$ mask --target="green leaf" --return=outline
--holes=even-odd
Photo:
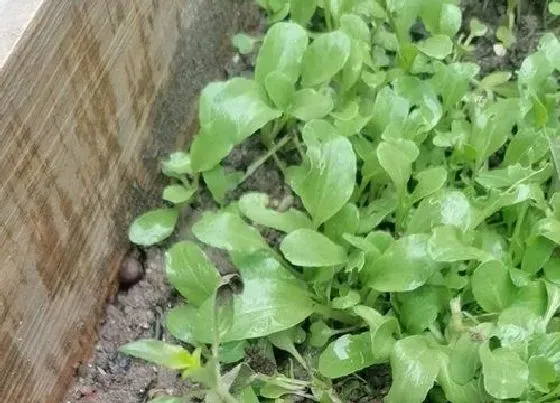
[[[358,231],[359,225],[359,211],[355,204],[349,203],[345,205],[341,210],[325,223],[323,232],[328,237],[335,242],[340,244],[344,244],[343,239],[343,234],[354,234]]]
[[[361,41],[370,43],[370,31],[368,26],[361,17],[355,14],[345,14],[340,17],[340,30],[348,35],[352,38]]]
[[[220,363],[235,363],[240,361],[245,357],[246,353],[246,349],[249,344],[246,340],[239,340],[241,341],[236,341],[225,343],[220,344],[218,354],[218,356]]]
[[[268,340],[278,349],[285,351],[291,354],[296,360],[299,363],[305,368],[309,367],[307,363],[302,356],[298,351],[295,346],[294,341],[296,334],[296,328],[293,328],[272,334],[268,336]]]
[[[480,260],[482,261],[494,258],[491,255],[479,249],[467,245],[464,241],[460,239],[460,234],[457,229],[451,226],[443,226],[434,229],[431,237],[428,243],[429,254],[434,260],[442,262],[451,262],[467,260]]]
[[[456,190],[451,191],[442,191],[424,199],[419,205],[412,217],[408,225],[408,232],[414,233],[429,232],[432,228],[442,225],[451,225],[465,232],[471,227],[474,214],[471,204],[463,192]]]
[[[166,274],[169,281],[188,301],[197,306],[201,305],[205,301],[213,295],[220,281],[220,276],[218,271],[213,265],[200,248],[194,243],[187,241],[175,243],[172,248],[168,249],[165,254],[165,260]]]
[[[361,73],[364,60],[364,56],[363,43],[358,40],[352,40],[351,46],[351,50],[350,55],[342,70],[342,87],[344,91],[348,91],[360,78]]]
[[[186,174],[192,174],[191,159],[190,155],[184,152],[174,152],[167,157],[162,163],[162,171],[165,175],[169,176],[180,177]]]
[[[439,35],[434,35],[425,40],[418,43],[417,46],[418,50],[426,55],[439,60],[443,60],[447,56],[451,54],[453,49],[453,43],[449,37],[450,36],[445,35],[437,34]]]
[[[178,210],[174,209],[156,209],[143,214],[135,219],[129,228],[128,235],[130,241],[141,246],[149,246],[162,241],[169,237],[173,233],[179,214]]]
[[[500,312],[511,304],[515,296],[516,290],[510,277],[509,272],[502,262],[493,260],[482,263],[476,268],[472,277],[472,289],[476,302],[488,313]]]
[[[301,199],[307,211],[311,214],[316,227],[336,214],[351,197],[356,179],[357,167],[356,156],[348,139],[341,137],[337,137],[321,142],[320,146],[308,148],[306,160],[308,164],[299,167],[289,175],[290,186]]]
[[[473,340],[470,334],[464,332],[455,343],[451,352],[450,367],[450,373],[454,381],[463,384],[467,383],[474,378],[481,365],[479,350],[480,345]]]
[[[215,201],[220,204],[224,204],[226,195],[229,192],[235,189],[239,184],[244,174],[240,172],[225,172],[223,165],[218,165],[208,171],[203,172],[203,178]]]
[[[281,111],[270,108],[262,97],[258,84],[254,81],[242,78],[235,78],[226,82],[215,82],[208,85],[201,93],[199,115],[201,130],[194,140],[191,146],[191,163],[193,172],[200,172],[210,170],[220,162],[232,149],[236,145],[240,143],[270,121],[281,116]]]
[[[339,378],[371,366],[374,362],[369,331],[357,334],[346,334],[340,337],[328,345],[326,349],[322,352],[319,358],[319,372],[324,376],[331,379]]]
[[[309,229],[299,229],[288,234],[281,243],[280,249],[288,261],[296,266],[307,267],[329,267],[344,264],[347,259],[345,250],[320,233]]]
[[[448,64],[438,63],[434,65],[435,74],[432,80],[432,84],[437,92],[442,96],[444,108],[448,110],[452,108],[463,98],[470,86],[470,80],[476,76],[480,70],[479,65],[472,63],[461,63],[455,62]]]
[[[125,345],[119,348],[120,352],[160,365],[173,370],[188,369],[196,369],[200,368],[200,355],[190,353],[181,346],[169,344],[156,340],[140,340]]]
[[[396,317],[388,315],[383,316],[378,311],[368,306],[362,305],[352,306],[352,312],[360,317],[366,322],[370,329],[370,334],[371,346],[374,363],[383,363],[388,361],[395,343],[395,337],[400,337],[400,332],[399,323]]]
[[[470,32],[473,37],[478,37],[483,36],[487,33],[488,29],[489,28],[478,19],[476,18],[472,18],[470,22]]]
[[[530,357],[528,362],[529,374],[529,381],[535,389],[543,393],[548,393],[550,389],[549,385],[557,380],[557,374],[554,366],[552,362],[545,358],[540,356]]]
[[[257,58],[255,70],[255,77],[257,82],[264,86],[268,75],[273,72],[278,72],[283,74],[291,83],[295,83],[299,77],[304,53],[307,48],[308,38],[306,31],[298,24],[287,22],[281,22],[271,26],[265,37]]]
[[[439,370],[437,351],[431,350],[426,341],[422,336],[410,336],[396,342],[391,358],[392,385],[386,400],[389,403],[423,402],[428,392],[433,386]]]
[[[548,4],[548,9],[551,14],[555,16],[560,16],[560,2],[554,1],[553,1]]]
[[[278,108],[285,110],[289,107],[294,97],[295,91],[295,85],[282,73],[275,71],[268,74],[265,81],[265,87],[269,97]]]
[[[438,265],[430,256],[428,250],[428,244],[429,236],[422,234],[416,234],[403,237],[392,243],[382,256],[372,262],[368,267],[363,267],[368,273],[368,285],[377,290],[383,292],[401,292],[410,291],[422,286],[438,269]]]
[[[317,91],[307,88],[295,92],[292,103],[288,106],[288,113],[298,119],[306,121],[314,119],[319,119],[328,115],[334,107],[333,101],[329,93],[325,91]]]
[[[487,342],[480,347],[480,352],[485,390],[493,397],[499,399],[507,399],[520,398],[528,387],[529,371],[527,365],[515,352],[502,348],[491,351]]]
[[[245,55],[250,53],[254,50],[256,41],[253,37],[247,34],[243,33],[239,33],[234,35],[233,35],[231,40],[232,44],[237,50],[241,54]]]
[[[300,323],[314,311],[314,305],[304,283],[298,280],[274,258],[268,256],[263,252],[237,258],[234,262],[238,268],[243,282],[243,293],[233,296],[233,319],[231,329],[221,338],[221,342],[228,342],[266,336],[292,327]],[[190,326],[193,337],[196,341],[208,343],[214,339],[212,321],[213,301],[210,299],[205,302],[194,315],[185,316],[183,320]]]
[[[438,287],[428,286],[423,286],[408,293],[396,294],[396,299],[399,303],[399,314],[401,322],[407,329],[412,334],[422,333],[427,328],[434,323],[438,314],[442,308],[442,295],[441,291]]]
[[[336,309],[347,309],[359,304],[361,299],[359,292],[355,290],[349,290],[348,294],[341,296],[333,298],[331,302],[331,306]]]
[[[548,239],[552,241],[558,245],[560,245],[560,221],[552,218],[547,218],[539,221],[536,225],[535,233]]]
[[[329,340],[335,332],[321,320],[312,323],[310,327],[310,334],[309,343],[314,347],[321,347],[325,345]]]
[[[560,258],[556,257],[552,257],[544,266],[544,273],[546,278],[551,282],[557,285],[560,285]]]
[[[259,403],[258,397],[254,391],[251,387],[247,387],[243,389],[236,395],[237,400],[241,403]]]
[[[461,27],[462,21],[462,12],[460,8],[454,4],[442,4],[440,20],[440,33],[448,36],[452,38],[454,36],[458,33]]]
[[[532,275],[536,274],[549,260],[555,247],[554,243],[548,239],[543,237],[537,237],[529,240],[528,239],[521,265],[522,270]]]
[[[443,187],[447,179],[447,172],[444,167],[438,166],[440,167],[432,167],[418,173],[415,177],[417,184],[411,196],[411,203],[415,203],[436,192]]]
[[[194,224],[192,228],[193,234],[201,241],[211,246],[230,251],[246,252],[251,253],[261,249],[267,249],[268,246],[257,230],[250,226],[237,215],[229,212],[204,212],[201,219]]]
[[[319,35],[316,38],[307,49],[303,57],[302,74],[302,83],[304,87],[309,87],[329,81],[333,76],[343,68],[350,55],[351,47],[351,41],[347,34],[340,31],[333,32]]]
[[[290,13],[293,20],[299,24],[305,27],[307,25],[314,14],[317,6],[317,0],[297,1],[292,0],[290,3]]]
[[[406,186],[412,171],[412,164],[418,156],[419,152],[417,146],[412,142],[407,140],[403,140],[400,142],[395,144],[387,142],[380,143],[377,149],[377,156],[381,165],[390,177],[400,194],[404,194],[406,191]]]
[[[512,73],[508,71],[499,71],[491,73],[482,79],[479,84],[480,88],[487,90],[491,90],[496,87],[509,81],[512,77]]]
[[[560,333],[550,333],[546,334],[540,334],[533,337],[529,344],[529,355],[533,357],[541,357],[545,358],[554,364],[556,372],[560,372]]]
[[[195,317],[197,313],[197,308],[193,305],[179,305],[166,312],[165,321],[165,327],[175,338],[186,343],[192,343],[196,341],[193,334],[192,324],[188,322],[189,318]]]
[[[303,213],[297,210],[291,208],[287,211],[281,212],[266,208],[269,204],[269,198],[267,194],[252,192],[243,195],[239,201],[239,210],[250,220],[258,224],[284,232],[291,232],[300,229],[312,229],[313,225],[310,219]]]
[[[163,200],[168,201],[175,204],[185,203],[185,202],[189,201],[196,192],[196,188],[192,187],[193,188],[186,188],[185,186],[177,184],[172,184],[174,185],[169,185],[165,187],[162,196]]]

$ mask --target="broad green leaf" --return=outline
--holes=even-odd
[[[560,258],[556,257],[552,257],[544,266],[544,273],[547,280],[556,285],[560,285]]]
[[[548,393],[550,389],[549,385],[557,380],[557,374],[554,366],[552,362],[545,358],[540,356],[530,357],[528,362],[529,374],[529,383],[537,390],[544,393]]]
[[[554,1],[553,1],[548,4],[548,9],[551,14],[555,16],[559,16],[560,14],[560,2]]]
[[[258,397],[254,391],[251,387],[247,387],[243,389],[235,396],[239,403],[259,403]]]
[[[543,318],[521,303],[512,306],[502,311],[498,319],[496,334],[500,339],[502,347],[508,347],[515,348],[520,343],[524,343],[530,339],[535,333],[542,333],[544,330]]]
[[[204,212],[201,219],[194,224],[192,228],[193,234],[201,241],[211,246],[230,251],[246,252],[251,253],[261,249],[267,249],[268,246],[257,230],[250,226],[237,215],[229,212]]]
[[[265,87],[269,97],[279,109],[286,110],[292,102],[295,94],[295,85],[282,73],[275,71],[268,74],[265,81]]]
[[[456,383],[465,384],[474,378],[476,373],[481,365],[479,351],[480,344],[474,341],[469,333],[463,333],[455,343],[452,348],[450,359],[449,368],[451,376]]]
[[[470,202],[463,192],[457,190],[449,191],[450,190],[437,193],[424,199],[419,205],[412,217],[408,225],[408,232],[413,233],[429,232],[433,228],[442,225],[451,225],[465,232],[471,227],[474,215],[473,208]]]
[[[358,40],[351,40],[351,51],[348,59],[343,68],[342,73],[342,88],[346,91],[350,89],[360,78],[361,73],[364,60],[363,43]]]
[[[172,184],[174,185],[169,185],[165,187],[162,195],[162,199],[170,202],[176,204],[184,203],[190,200],[195,193],[196,193],[196,189],[194,187],[190,188],[186,188],[185,186],[177,184]]]
[[[559,286],[549,282],[545,282],[547,293],[548,300],[547,309],[544,319],[544,327],[546,327],[551,320],[556,314],[560,306],[560,288]]]
[[[352,312],[362,318],[370,328],[370,334],[371,346],[374,363],[384,363],[388,361],[395,342],[395,338],[400,337],[400,332],[399,323],[396,317],[387,315],[384,316],[374,309],[368,306],[362,305],[352,306]]]
[[[453,47],[453,43],[449,37],[450,36],[445,35],[437,34],[439,35],[434,35],[425,40],[418,43],[417,46],[418,50],[426,55],[439,60],[443,60],[447,56],[452,53]]]
[[[234,363],[238,362],[244,358],[246,354],[246,349],[249,344],[246,340],[239,340],[241,341],[236,341],[225,343],[220,344],[218,354],[219,361],[222,363]]]
[[[170,176],[179,177],[186,174],[192,174],[191,159],[190,155],[184,152],[174,152],[169,155],[162,163],[162,171],[165,175]]]
[[[321,347],[325,345],[336,331],[332,329],[322,321],[318,319],[318,321],[312,323],[310,327],[310,336],[309,341],[312,347]]]
[[[375,130],[376,134],[383,134],[387,127],[392,124],[401,127],[407,119],[411,105],[408,99],[400,96],[388,86],[381,89],[377,94],[373,108],[373,114],[370,126]],[[400,133],[400,137],[402,137],[403,133]]]
[[[425,284],[428,279],[438,270],[438,265],[430,256],[428,250],[428,244],[429,236],[423,234],[407,235],[392,243],[382,256],[372,262],[369,266],[363,269],[367,270],[369,280],[368,285],[377,290],[383,292],[403,292],[413,290]]]
[[[485,311],[491,313],[500,312],[511,304],[515,296],[516,290],[510,277],[509,272],[502,262],[493,260],[482,263],[476,268],[472,277],[472,291],[476,301]]]
[[[322,118],[328,115],[334,107],[333,100],[327,91],[315,91],[317,90],[307,88],[295,92],[292,103],[288,106],[288,113],[293,116],[301,120],[307,121],[309,120]]]
[[[504,157],[503,165],[506,166],[518,163],[524,166],[529,166],[539,161],[548,151],[549,146],[546,138],[542,132],[538,132],[531,128],[521,131],[511,139]]]
[[[280,249],[288,261],[296,266],[307,267],[327,267],[340,265],[345,263],[347,259],[345,250],[320,233],[309,229],[300,229],[289,233],[284,239],[280,245]]]
[[[492,259],[493,256],[479,249],[470,246],[461,239],[461,235],[456,228],[449,226],[443,226],[434,229],[431,237],[428,243],[428,250],[430,255],[434,260],[442,262],[451,262],[467,260],[478,260],[482,261]]]
[[[165,321],[165,328],[177,339],[186,343],[192,343],[196,341],[193,334],[192,324],[188,322],[190,318],[194,318],[197,313],[197,308],[193,305],[189,304],[187,305],[179,305],[166,312]]]
[[[312,17],[315,12],[317,5],[317,0],[308,0],[304,1],[292,0],[290,2],[290,10],[291,18],[296,22],[301,25],[305,27],[308,23]]]
[[[169,281],[188,301],[197,306],[201,305],[205,301],[213,295],[220,281],[220,276],[218,271],[213,265],[200,248],[194,243],[187,241],[182,241],[175,244],[165,252],[165,260],[166,274]]]
[[[241,54],[245,55],[250,53],[254,50],[256,41],[253,37],[247,34],[243,33],[239,33],[234,35],[233,35],[231,40],[232,44],[237,50]]]
[[[221,337],[221,342],[228,342],[266,336],[292,327],[300,323],[313,312],[314,305],[304,283],[297,279],[275,259],[262,252],[251,255],[238,256],[234,261],[240,273],[243,283],[243,292],[233,295],[233,314],[231,327],[227,333]],[[211,343],[214,338],[212,321],[214,305],[212,297],[204,303],[198,310],[182,310],[182,334],[189,334],[192,339],[200,342]]]
[[[395,185],[399,194],[404,194],[406,191],[406,186],[412,171],[412,164],[418,156],[419,151],[414,143],[407,140],[401,140],[403,141],[395,144],[387,142],[380,143],[377,149],[377,156],[381,165],[385,170]]]
[[[485,77],[481,80],[479,85],[481,89],[491,90],[498,86],[507,82],[511,79],[512,73],[508,71],[499,71],[491,73]]]
[[[480,346],[480,352],[485,390],[493,397],[499,399],[512,399],[521,397],[528,387],[529,373],[527,365],[515,352],[501,348],[491,351],[487,343]]]
[[[442,4],[440,20],[440,27],[439,32],[452,38],[460,30],[462,22],[462,12],[460,8],[454,4]]]
[[[306,209],[311,215],[316,227],[336,214],[351,197],[356,179],[357,167],[356,157],[348,138],[338,137],[322,142],[319,147],[308,148],[307,164],[299,167],[289,175],[290,185],[301,199]]]
[[[239,184],[244,174],[240,172],[225,172],[223,165],[218,165],[208,171],[203,172],[203,178],[215,201],[220,204],[224,204],[226,195],[229,192],[235,189]]]
[[[304,87],[309,87],[329,81],[335,74],[341,70],[350,56],[351,46],[351,41],[347,34],[340,31],[336,31],[319,35],[308,47],[303,57],[302,74],[302,83]]]
[[[417,183],[411,196],[411,203],[415,203],[432,194],[440,190],[444,185],[447,179],[447,172],[444,167],[440,166],[429,168],[416,174],[415,178]]]
[[[424,81],[412,76],[402,76],[392,82],[395,91],[399,96],[404,97],[410,101],[416,108],[409,113],[407,125],[411,128],[405,130],[410,133],[407,137],[412,138],[420,132],[425,132],[434,128],[442,117],[442,106],[437,98],[437,94],[429,81]]]
[[[337,243],[343,244],[343,234],[354,234],[358,231],[360,220],[359,215],[359,211],[355,204],[349,203],[344,205],[340,211],[338,212],[325,223],[323,233],[332,240]]]
[[[441,290],[433,286],[424,286],[407,293],[396,294],[396,299],[399,303],[399,315],[401,322],[411,334],[416,334],[421,333],[427,328],[434,323],[438,314],[443,307],[443,300]]]
[[[331,302],[331,306],[336,309],[347,309],[359,304],[361,299],[359,292],[355,290],[350,290],[346,295],[333,298]]]
[[[173,370],[186,369],[197,369],[201,366],[199,353],[192,354],[179,345],[168,344],[158,340],[139,340],[125,345],[119,348],[120,352],[160,365]]]
[[[236,145],[240,143],[270,121],[281,116],[283,112],[271,108],[267,105],[261,94],[258,84],[254,81],[242,78],[235,78],[226,82],[215,82],[208,85],[201,93],[199,115],[201,130],[194,140],[191,146],[191,163],[193,172],[200,172],[209,170],[218,164],[232,149]]]
[[[301,354],[298,351],[295,346],[296,328],[291,328],[269,335],[267,338],[276,348],[287,352],[291,354],[305,369],[308,365]]]
[[[295,83],[299,77],[304,53],[307,47],[308,39],[306,31],[298,24],[287,22],[280,22],[270,27],[265,37],[257,58],[255,70],[255,77],[257,82],[264,86],[268,75],[273,72],[278,72],[284,75],[291,83]]]
[[[438,352],[430,349],[425,339],[421,336],[410,336],[396,342],[391,358],[392,385],[386,400],[389,403],[412,403],[423,402],[428,392],[433,386],[439,371]]]
[[[529,343],[529,355],[533,357],[542,357],[552,362],[555,368],[557,373],[560,372],[560,333],[550,333],[546,334],[540,334],[535,336]]]
[[[521,265],[522,270],[532,275],[536,274],[541,268],[547,264],[555,248],[554,243],[549,239],[542,237],[536,237],[536,238],[527,240],[527,243]]]
[[[473,37],[477,37],[484,36],[488,30],[488,27],[484,24],[478,19],[476,18],[472,18],[470,22],[470,32]]]
[[[326,349],[322,352],[319,358],[319,371],[323,376],[333,379],[339,378],[371,366],[374,362],[370,337],[370,332],[355,334],[346,334],[340,337],[328,345]]]
[[[382,198],[372,202],[364,209],[360,209],[360,222],[358,230],[358,233],[368,233],[378,226],[386,217],[396,209],[396,199],[392,198]]]
[[[175,209],[156,209],[143,214],[135,219],[129,228],[128,235],[130,241],[141,246],[149,246],[162,241],[169,237],[173,232],[179,215],[179,211]]]
[[[355,14],[345,14],[340,17],[340,30],[348,35],[352,38],[361,41],[370,43],[370,33],[368,25],[364,21],[361,17]]]
[[[386,82],[387,77],[387,73],[384,71],[379,71],[374,73],[367,71],[363,71],[361,75],[361,79],[372,89],[376,90],[377,89]]]
[[[239,201],[239,209],[242,214],[255,223],[284,232],[291,232],[302,228],[312,229],[313,225],[310,219],[303,213],[295,209],[291,208],[283,212],[276,211],[267,207],[269,203],[269,198],[267,194],[252,192],[243,195]]]
[[[539,221],[536,225],[535,233],[548,239],[554,242],[555,244],[560,245],[560,221],[552,218],[547,218]]]
[[[461,100],[469,88],[470,84],[470,80],[476,76],[480,70],[479,65],[472,63],[461,63],[456,62],[448,64],[435,63],[435,74],[432,80],[432,84],[442,97],[443,99],[444,108],[448,110],[455,106],[455,104]]]

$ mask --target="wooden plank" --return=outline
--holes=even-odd
[[[105,300],[114,282],[117,266],[127,246],[125,235],[127,224],[136,213],[157,202],[160,188],[156,185],[157,159],[183,141],[191,128],[194,101],[203,83],[216,76],[227,55],[226,35],[240,14],[238,0],[43,0],[40,8],[31,7],[33,18],[23,18],[28,27],[17,34],[16,44],[0,71],[0,402],[59,402],[70,380],[76,364],[88,354]]]

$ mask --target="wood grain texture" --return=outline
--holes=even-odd
[[[157,160],[184,140],[192,130],[195,100],[203,84],[218,75],[227,55],[227,37],[240,16],[238,0],[44,0],[5,63],[0,63],[0,259],[0,402],[59,402],[77,364],[86,357],[94,339],[99,317],[115,279],[118,264],[127,247],[126,228],[133,215],[158,201]]]

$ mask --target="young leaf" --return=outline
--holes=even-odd
[[[268,246],[257,230],[250,226],[237,215],[229,212],[205,212],[200,220],[195,223],[192,228],[193,234],[201,241],[211,246],[231,251],[247,252],[251,253],[261,249],[267,249]]]
[[[538,391],[545,393],[551,392],[549,385],[557,380],[557,374],[553,363],[544,357],[536,356],[530,358],[528,362],[529,374],[529,383]]]
[[[173,185],[169,185],[165,187],[162,195],[163,200],[168,201],[172,203],[177,204],[188,202],[196,192],[196,188],[192,187],[187,189],[184,185],[174,184]]]
[[[167,238],[172,234],[179,215],[179,211],[175,209],[156,209],[143,214],[135,219],[128,231],[129,240],[134,243],[143,246],[150,246]]]
[[[501,348],[491,351],[487,342],[480,347],[480,352],[485,390],[493,397],[499,399],[512,399],[521,397],[528,387],[529,371],[526,363],[513,351]]]
[[[482,261],[492,259],[493,256],[479,249],[466,245],[461,239],[457,229],[451,226],[443,226],[434,229],[431,237],[428,243],[428,248],[430,256],[435,260],[441,262],[451,262],[467,260],[478,260]]]
[[[355,334],[346,334],[329,344],[319,357],[319,372],[327,378],[334,379],[342,377],[368,367],[374,363],[370,336],[369,332]]]
[[[307,211],[311,214],[315,226],[319,225],[335,215],[351,197],[356,179],[357,167],[356,156],[348,139],[341,137],[337,137],[323,142],[319,146],[308,149],[308,155],[309,167],[303,166],[299,167],[289,175],[290,184],[296,193],[300,196]]]
[[[479,351],[479,344],[472,340],[471,335],[467,333],[463,333],[455,343],[451,352],[450,363],[450,373],[454,381],[463,384],[467,383],[474,378],[477,371],[481,367]]]
[[[455,36],[461,27],[462,21],[462,12],[460,8],[454,4],[442,4],[440,20],[440,33],[445,35],[451,37]]]
[[[340,18],[340,30],[345,33],[349,35],[353,39],[365,42],[370,42],[370,31],[368,26],[361,17],[355,14],[343,14]]]
[[[317,5],[317,0],[309,0],[305,1],[290,1],[290,10],[291,18],[296,22],[301,25],[305,27],[315,12]]]
[[[240,391],[236,397],[239,403],[259,403],[258,397],[257,396],[254,390],[250,387],[246,387]]]
[[[234,262],[238,268],[243,282],[243,293],[233,295],[233,314],[231,327],[227,333],[221,337],[221,342],[228,342],[266,336],[292,327],[300,323],[313,312],[314,305],[304,283],[298,280],[274,258],[269,257],[266,253],[261,252],[248,256],[237,257]],[[211,343],[214,338],[212,321],[214,304],[212,300],[207,300],[197,311],[185,311],[182,322],[185,329],[181,332],[190,334],[193,339],[199,342]]]
[[[275,71],[268,74],[265,80],[265,88],[269,97],[279,109],[286,110],[292,102],[295,94],[295,86],[282,72]]]
[[[231,40],[232,44],[237,50],[241,54],[245,55],[250,53],[254,50],[255,44],[255,38],[247,34],[243,33],[239,33],[234,35],[233,35]]]
[[[439,60],[443,60],[447,56],[452,53],[453,47],[453,43],[448,35],[439,35],[434,35],[425,40],[418,43],[417,46],[418,50],[426,55]]]
[[[400,330],[398,321],[396,317],[388,315],[384,316],[374,309],[368,306],[362,305],[352,306],[352,312],[360,317],[366,322],[370,329],[370,335],[371,345],[374,363],[380,363],[387,362],[393,349],[395,342],[395,337],[400,337]]]
[[[324,234],[336,243],[344,244],[343,239],[343,234],[354,234],[358,231],[359,225],[359,211],[355,204],[348,203],[330,219],[324,224]]]
[[[201,130],[194,140],[191,146],[191,163],[193,172],[200,172],[209,170],[215,166],[238,144],[262,127],[271,120],[281,116],[282,112],[271,108],[267,105],[260,92],[259,87],[255,81],[242,78],[235,78],[226,82],[215,82],[208,85],[202,92],[200,100],[200,110],[199,115]]]
[[[269,202],[269,198],[265,193],[252,193],[244,194],[239,201],[239,208],[242,214],[255,223],[284,232],[291,232],[300,229],[312,229],[313,225],[310,219],[303,213],[297,210],[291,208],[284,212],[280,212],[267,208]]]
[[[415,234],[403,237],[392,243],[382,256],[372,262],[368,267],[364,267],[368,274],[368,285],[373,288],[381,292],[403,292],[413,290],[425,284],[428,279],[438,270],[438,264],[430,256],[428,250],[428,244],[429,236],[422,234]]]
[[[166,274],[169,281],[188,301],[197,306],[199,306],[213,295],[220,281],[220,277],[219,273],[200,248],[194,243],[187,241],[175,243],[165,254],[165,260]]]
[[[333,32],[319,35],[311,44],[307,49],[303,57],[302,74],[302,83],[304,87],[309,87],[329,81],[337,72],[341,70],[350,56],[351,46],[351,41],[347,34],[340,31]]]
[[[398,193],[404,195],[406,191],[406,185],[412,171],[412,164],[418,156],[419,150],[413,142],[407,140],[403,140],[400,142],[395,144],[387,142],[382,142],[377,149],[377,156],[380,163],[396,186]]]
[[[410,336],[396,342],[391,358],[392,385],[386,400],[389,403],[414,402],[423,402],[429,390],[432,388],[439,371],[439,365],[436,351],[431,350],[423,336]]]
[[[200,357],[200,352],[191,354],[181,346],[168,344],[157,340],[140,340],[125,345],[118,349],[120,352],[160,365],[173,370],[178,370],[191,369],[195,370],[201,368]]]
[[[162,171],[165,175],[170,176],[179,177],[186,174],[192,174],[191,159],[190,155],[184,152],[174,152],[169,155],[162,163]]]
[[[281,72],[291,83],[295,83],[299,77],[303,56],[307,47],[308,39],[306,31],[298,24],[287,22],[282,22],[274,25],[269,29],[265,37],[257,58],[255,72],[255,77],[257,82],[264,86],[268,75],[273,72]]]
[[[291,354],[296,360],[300,364],[305,368],[309,367],[301,354],[297,350],[294,343],[296,329],[292,328],[276,333],[272,334],[267,337],[270,342],[277,348],[281,350],[285,351]]]
[[[328,92],[322,91],[317,91],[307,88],[295,92],[292,103],[289,105],[287,113],[299,119],[306,121],[314,119],[319,119],[325,117],[334,108],[333,100]]]
[[[400,321],[409,332],[414,334],[421,333],[427,328],[434,323],[438,314],[442,308],[442,292],[438,287],[430,286],[423,286],[409,293],[397,294],[396,299],[399,303]]]
[[[510,277],[509,272],[502,262],[493,260],[483,263],[475,269],[472,278],[472,291],[476,301],[485,311],[491,313],[500,312],[511,304],[516,293],[516,289]]]
[[[464,232],[468,230],[472,225],[474,213],[472,205],[463,192],[456,190],[451,191],[442,191],[424,199],[419,205],[412,217],[408,225],[408,232],[415,233],[429,232],[432,228],[442,225],[450,225],[455,227]]]
[[[429,168],[418,173],[415,177],[418,182],[411,196],[411,203],[415,203],[436,192],[443,187],[447,179],[447,172],[443,166]]]
[[[240,341],[236,341],[220,344],[219,349],[218,355],[220,363],[234,363],[238,362],[243,359],[246,355],[246,349],[249,344],[246,339]]]
[[[220,204],[224,204],[226,195],[229,192],[235,189],[239,184],[244,174],[240,172],[225,172],[223,165],[218,165],[208,171],[203,172],[203,178],[215,201]]]
[[[309,229],[299,229],[288,234],[281,243],[280,249],[288,261],[296,266],[307,267],[329,267],[344,264],[347,259],[345,250],[320,233]]]

